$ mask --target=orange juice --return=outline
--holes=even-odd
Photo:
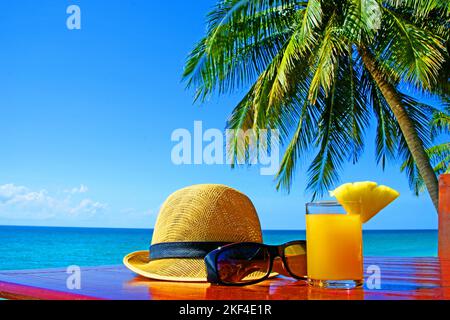
[[[359,215],[341,214],[308,214],[306,217],[307,241],[307,260],[308,278],[314,281],[345,281],[350,280],[361,281],[363,277],[362,233],[362,223]]]

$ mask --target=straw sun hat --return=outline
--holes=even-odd
[[[168,198],[161,207],[154,231],[150,250],[135,252],[126,256],[123,261],[126,267],[144,277],[161,280],[199,282],[207,280],[206,267],[203,259],[199,253],[205,253],[216,248],[213,243],[253,242],[262,243],[262,235],[260,222],[255,209],[249,198],[240,192],[227,186],[207,184],[193,186],[177,191]],[[192,245],[197,249],[192,249]]]

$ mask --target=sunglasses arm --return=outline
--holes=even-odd
[[[216,284],[220,283],[217,272],[216,266],[216,262],[217,250],[214,250],[204,257],[206,267],[207,275],[207,281],[211,283]]]

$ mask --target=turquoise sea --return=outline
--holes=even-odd
[[[108,265],[121,264],[122,257],[128,253],[134,251],[147,249],[151,239],[152,230],[138,229],[102,229],[78,228],[27,227],[0,226],[0,270],[35,269],[43,268],[64,267],[71,265],[85,266]],[[365,231],[364,238],[364,251],[367,256],[437,256],[437,230],[415,230],[413,231]],[[280,244],[288,241],[305,239],[305,231],[264,231],[264,241],[269,244]]]

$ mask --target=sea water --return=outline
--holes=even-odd
[[[71,265],[84,266],[92,266],[121,264],[123,256],[133,251],[147,250],[151,241],[152,230],[140,229],[63,228],[43,227],[22,227],[0,226],[0,270],[36,269],[66,267]],[[437,230],[410,230],[406,231],[364,231],[364,255],[369,256],[384,256],[421,257],[437,255]],[[263,232],[264,242],[270,244],[280,244],[293,240],[305,240],[305,231],[272,230]]]

